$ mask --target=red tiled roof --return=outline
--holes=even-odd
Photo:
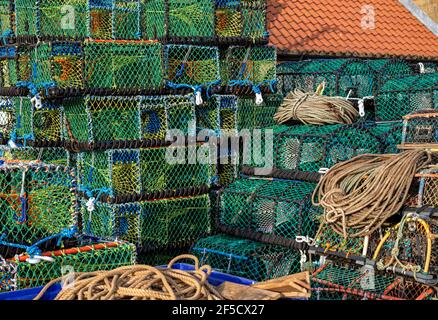
[[[384,57],[401,57],[411,59],[419,59],[438,60],[438,38],[416,18],[397,0],[268,0],[268,26],[270,34],[270,41],[282,54],[299,54],[330,56]],[[370,6],[374,9],[375,21],[375,27],[371,28],[372,24],[365,23],[365,29],[362,23],[366,16],[366,6]]]

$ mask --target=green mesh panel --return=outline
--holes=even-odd
[[[106,239],[120,239],[132,242],[145,249],[163,248],[192,243],[200,237],[210,232],[211,225],[210,212],[210,204],[208,195],[202,196],[156,200],[136,203],[112,204],[97,202],[92,212],[87,210],[86,201],[82,199],[82,218],[84,222],[84,233]]]
[[[87,29],[88,15],[87,0],[49,0],[45,1],[31,0],[15,0],[15,14],[16,32],[18,36],[60,37],[69,38],[88,37]]]
[[[237,38],[241,37],[248,38],[255,40],[263,39],[267,36],[265,27],[266,23],[266,0],[216,0],[216,9],[215,13],[216,17],[216,35],[220,38]]]
[[[238,97],[238,130],[246,129],[253,130],[251,129],[261,128],[277,124],[273,118],[282,102],[283,102],[283,97],[279,94],[275,94],[271,95],[265,95],[263,104],[259,105],[256,105],[254,97]]]
[[[145,39],[161,39],[166,36],[165,19],[165,1],[161,0],[142,0],[142,8],[143,16],[141,21],[142,27],[143,35]]]
[[[42,261],[37,264],[31,264],[25,261],[26,256],[24,255],[5,261],[0,260],[0,291],[13,291],[28,288],[42,286],[48,283],[51,280],[66,275],[71,272],[91,272],[101,270],[112,270],[124,266],[135,264],[136,260],[136,248],[131,244],[119,241],[113,242],[106,242],[93,240],[81,237],[75,240],[70,240],[65,243],[62,249],[57,248],[53,251],[46,251],[43,255],[53,258],[54,262]]]
[[[185,247],[181,247],[171,248],[160,249],[143,252],[139,252],[137,256],[137,262],[138,264],[154,266],[167,266],[170,261],[174,258],[180,255],[190,253],[190,246]]]
[[[159,100],[163,101],[166,110],[167,120],[167,125],[169,132],[176,130],[180,134],[194,136],[196,128],[196,122],[195,103],[193,95],[188,95],[184,96],[178,95],[172,95],[163,97],[159,98]],[[153,125],[152,120],[151,121],[151,125]]]
[[[308,236],[312,238],[315,236],[318,226],[317,218],[321,212],[311,204],[311,196],[316,186],[314,183],[280,180],[271,180],[239,179],[221,191],[220,200],[220,224],[246,232],[265,234],[277,236],[283,238],[295,240],[296,236]]]
[[[278,87],[281,92],[286,95],[295,89],[300,89],[306,91],[315,91],[318,86],[325,80],[326,86],[324,94],[330,96],[347,96],[359,98],[367,96],[375,96],[383,83],[389,79],[405,75],[413,74],[413,70],[409,63],[399,60],[387,60],[383,59],[371,60],[345,59],[315,59],[317,60],[296,61],[283,63],[278,66],[278,78],[279,82]]]
[[[265,129],[268,130],[273,130],[274,150],[274,167],[281,170],[303,172],[317,172],[322,168],[329,168],[339,162],[347,160],[357,155],[369,153],[375,154],[380,153],[383,147],[379,139],[368,129],[366,125],[344,125],[310,126],[303,125],[295,126],[287,126],[279,125]],[[266,153],[264,140],[259,143],[253,140],[253,154],[258,154],[264,157]],[[260,163],[256,164],[253,158],[253,166],[259,167],[263,167],[266,163]]]
[[[198,187],[210,184],[212,177],[210,162],[195,161],[197,155],[203,155],[208,161],[209,149],[204,146],[196,147],[166,147],[143,149],[96,151],[80,153],[78,157],[78,171],[80,188],[84,191],[98,194],[100,192],[111,196],[139,194],[143,192],[149,192],[169,190],[174,190],[191,187]]]
[[[13,34],[15,30],[15,26],[13,22],[14,1],[12,0],[4,0],[0,1],[0,33],[2,34],[6,34],[10,32]]]
[[[423,74],[396,79],[388,81],[381,89],[376,99],[376,118],[381,121],[396,120],[401,120],[403,116],[416,111],[427,109],[438,109],[438,73],[432,73],[430,74]]]
[[[192,248],[192,253],[199,258],[201,264],[208,264],[218,271],[250,279],[256,281],[262,281],[300,272],[300,254],[296,251],[277,246],[270,245],[220,234],[199,240]]]
[[[214,5],[212,0],[165,0],[169,8],[167,20],[168,26],[168,36],[173,37],[213,37],[215,28],[214,21]]]
[[[237,124],[237,97],[229,95],[213,95],[209,101],[197,107],[196,110],[197,132],[202,131],[205,135],[214,136],[219,136],[223,133],[229,135],[236,134]]]
[[[219,69],[219,60],[217,47],[212,47],[185,45],[166,45],[164,48],[165,70],[169,86],[173,87],[177,86],[188,86],[192,87],[201,86],[206,86],[214,84],[220,80]]]
[[[89,34],[91,38],[98,39],[140,39],[142,35],[141,24],[141,0],[90,0],[88,10],[90,27]]]
[[[433,290],[427,286],[406,279],[398,278],[390,274],[382,274],[375,272],[374,273],[368,269],[364,269],[356,265],[339,265],[329,262],[316,271],[313,275],[312,280],[312,299],[317,300],[397,300],[401,299],[412,300],[418,299],[422,300],[428,299]]]
[[[244,85],[260,86],[263,84],[273,84],[276,79],[276,71],[277,55],[275,47],[270,46],[250,47],[231,46],[226,50],[221,52],[221,77],[223,85],[239,86]]]
[[[51,166],[43,164],[4,164],[0,169],[1,207],[0,224],[0,256],[13,256],[18,245],[29,247],[50,236],[57,235],[65,229],[69,229],[75,225],[76,219],[74,188],[74,173],[65,167]],[[17,249],[26,249],[21,247]]]
[[[398,153],[399,151],[397,147],[399,145],[402,143],[403,125],[401,121],[395,122],[387,122],[377,123],[373,126],[370,127],[371,132],[377,137],[379,137],[381,142],[383,143],[383,153],[387,154],[390,153]]]
[[[403,131],[402,144],[438,144],[438,110],[425,110],[424,111],[409,115],[404,121],[403,126]],[[438,90],[437,92],[437,98],[438,96]]]
[[[7,97],[1,97],[0,100],[1,101],[0,108],[0,139],[3,145],[8,141],[11,137],[11,133],[15,130],[17,120],[17,116],[13,101]]]
[[[235,155],[229,154],[228,156],[224,155],[219,155],[217,162],[213,167],[216,174],[214,178],[214,186],[224,187],[228,185],[234,181],[238,176],[240,171],[239,158]]]
[[[86,41],[84,45],[85,59],[85,80],[88,88],[127,89],[158,89],[163,83],[162,54],[162,46],[159,42],[123,41]]]
[[[3,157],[13,160],[36,161],[40,161],[46,164],[56,165],[61,166],[72,166],[72,161],[71,156],[69,152],[63,148],[57,147],[42,148],[24,147],[10,149],[5,151]]]

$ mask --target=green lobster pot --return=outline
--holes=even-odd
[[[270,95],[265,95],[263,104],[256,105],[254,97],[239,97],[238,100],[237,114],[238,124],[238,129],[242,130],[246,129],[251,130],[275,125],[276,123],[273,117],[276,113],[279,107],[283,103],[283,98],[281,94],[274,94]]]
[[[197,132],[203,131],[202,132],[210,136],[221,136],[222,132],[229,135],[233,134],[237,134],[237,97],[230,95],[213,95],[208,102],[201,105],[196,108],[197,122]]]

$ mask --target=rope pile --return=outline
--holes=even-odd
[[[328,172],[320,181],[313,194],[312,201],[314,205],[320,205],[324,208],[323,223],[327,224],[337,233],[345,238],[363,237],[369,235],[379,228],[390,217],[398,213],[408,198],[411,185],[417,172],[431,162],[431,156],[429,152],[422,150],[413,150],[394,155],[371,155],[367,154],[358,156],[348,161],[336,164]]]
[[[298,89],[296,89],[287,95],[274,117],[274,120],[281,124],[286,123],[292,120],[296,120],[300,121],[304,124],[317,125],[340,124],[353,124],[359,115],[359,113],[352,104],[344,98],[323,96],[312,92],[306,93]]]
[[[206,265],[199,267],[199,262],[196,257],[189,255],[182,255],[175,258],[171,261],[166,269],[159,269],[151,266],[143,265],[138,265],[122,267],[111,271],[101,271],[86,273],[78,273],[74,274],[75,279],[72,285],[65,286],[61,292],[57,295],[56,300],[223,300],[223,298],[212,285],[207,282],[212,270],[210,266]],[[174,264],[181,259],[191,259],[195,261],[195,271],[186,271],[171,269]],[[39,300],[52,285],[63,280],[62,277],[53,280],[47,284],[34,300]]]

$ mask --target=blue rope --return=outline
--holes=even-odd
[[[207,99],[210,99],[211,97],[210,90],[211,92],[211,87],[217,85],[219,85],[221,82],[221,80],[215,80],[217,81],[213,81],[206,84],[206,91]]]
[[[4,45],[8,45],[7,44],[6,38],[8,37],[10,37],[14,36],[14,34],[11,30],[7,30],[1,34],[0,37]]]
[[[17,221],[17,222],[21,224],[26,222],[27,220],[27,213],[28,207],[27,198],[25,197],[20,196],[19,198],[21,202],[21,217],[17,217],[19,216],[16,214],[14,214],[13,219]]]
[[[26,81],[20,81],[16,83],[17,88],[18,87],[23,87],[29,89],[30,93],[34,96],[38,95],[38,91],[36,87],[32,82]]]
[[[182,84],[178,84],[171,81],[167,81],[167,86],[171,88],[172,89],[184,89],[188,88],[193,90],[195,93],[198,92],[202,92],[202,85],[196,85]]]

